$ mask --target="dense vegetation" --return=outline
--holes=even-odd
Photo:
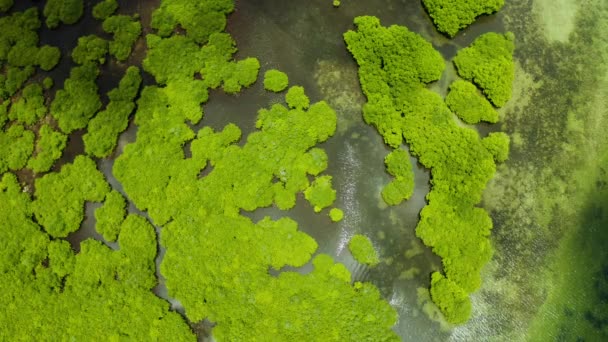
[[[177,341],[196,340],[179,315],[168,310],[168,304],[152,294],[151,289],[155,283],[154,260],[156,253],[156,239],[153,228],[142,217],[131,215],[120,224],[118,240],[120,250],[114,251],[97,240],[89,239],[80,243],[80,252],[75,254],[68,242],[62,239],[51,239],[33,219],[33,211],[39,207],[21,187],[13,174],[5,173],[0,182],[0,239],[2,246],[0,257],[0,302],[5,304],[0,314],[0,340],[28,340],[34,337],[56,340],[64,339],[68,336],[77,339],[98,339],[109,340],[127,337],[139,340],[157,340],[166,335]],[[77,189],[70,191],[63,187],[60,192],[71,197],[78,196]],[[78,164],[88,164],[94,169],[93,162],[82,159]],[[57,192],[47,194],[57,199]],[[87,175],[80,175],[79,181],[85,179]],[[75,164],[72,169],[80,167]]]
[[[280,71],[275,69],[267,70],[264,76],[264,81],[263,81],[265,89],[271,91],[276,92],[280,92],[284,90],[288,87],[288,76],[284,73]]]
[[[503,134],[481,139],[475,130],[458,126],[443,99],[437,94],[427,89],[426,84],[439,79],[445,66],[443,58],[432,46],[421,37],[404,27],[394,26],[387,28],[381,26],[376,17],[359,17],[354,20],[358,31],[348,31],[344,36],[347,46],[359,65],[359,76],[363,90],[368,100],[363,109],[365,121],[376,127],[390,146],[398,147],[404,138],[413,154],[420,163],[431,170],[432,188],[427,197],[428,205],[422,210],[416,232],[417,236],[438,255],[442,258],[444,275],[439,273],[432,274],[431,297],[450,323],[462,323],[469,319],[471,306],[467,295],[480,287],[480,270],[492,255],[493,251],[488,238],[492,227],[491,219],[483,209],[477,207],[484,187],[495,171],[495,161],[503,161],[508,150],[508,139]],[[390,159],[386,162],[391,174],[401,172]],[[402,156],[402,162],[406,172],[410,160]]]
[[[492,103],[501,108],[511,97],[514,75],[514,65],[513,61],[514,43],[514,35],[510,33],[500,34],[491,32],[482,35],[473,42],[470,47],[460,50],[454,59],[454,63],[460,76],[477,84]]]
[[[131,53],[133,44],[141,34],[142,29],[141,24],[137,18],[135,17],[124,15],[117,15],[115,16],[111,16],[104,20],[102,27],[105,32],[113,35],[114,39],[109,42],[109,53],[113,55],[117,60],[122,61],[126,60]]]
[[[372,244],[371,240],[367,237],[363,235],[358,234],[353,236],[349,242],[348,247],[354,258],[360,263],[368,265],[372,267],[377,265],[380,261],[377,253]]]
[[[38,132],[38,141],[37,139],[34,155],[28,162],[27,167],[37,173],[49,171],[56,160],[60,158],[67,143],[67,136],[60,132],[55,131],[49,124],[43,124]]]
[[[159,28],[159,35],[148,35],[146,39],[150,50],[143,63],[144,69],[155,77],[159,85],[143,88],[134,120],[138,127],[137,140],[126,147],[115,163],[113,172],[137,207],[148,212],[155,223],[163,226],[162,243],[167,252],[160,267],[170,294],[183,304],[191,322],[206,318],[217,323],[213,336],[221,340],[259,339],[276,340],[299,339],[361,340],[373,337],[382,340],[398,338],[390,328],[396,320],[396,314],[371,285],[358,283],[352,286],[349,271],[326,255],[318,255],[313,262],[315,271],[306,275],[282,271],[277,278],[267,273],[270,267],[277,270],[287,265],[300,267],[309,261],[318,245],[312,238],[297,230],[297,223],[287,217],[276,221],[266,218],[256,223],[239,213],[274,204],[283,210],[295,206],[296,194],[302,192],[317,211],[332,205],[335,198],[330,176],[321,174],[327,166],[327,154],[315,145],[328,139],[336,130],[336,114],[324,101],[312,104],[301,86],[291,87],[285,97],[286,105],[275,104],[258,112],[255,132],[243,138],[237,125],[229,124],[219,131],[204,127],[196,133],[189,127],[202,119],[200,104],[207,101],[208,89],[223,86],[224,92],[233,93],[257,80],[259,64],[256,59],[249,58],[236,62],[232,57],[236,50],[233,39],[223,31],[225,11],[233,9],[231,1],[188,4],[189,14],[178,11],[183,1],[165,1],[153,16],[153,24]],[[217,26],[207,26],[205,32],[191,20],[193,14],[214,19]],[[178,23],[187,30],[186,36],[170,34]],[[183,146],[190,141],[191,157],[185,158]],[[217,12],[209,14],[212,3]],[[199,80],[193,77],[198,73],[203,77]]]
[[[212,333],[217,340],[265,340],[398,341],[392,328],[398,315],[373,284],[354,281],[348,269],[328,255],[316,253],[318,244],[290,218],[252,220],[243,213],[271,206],[287,211],[295,207],[297,195],[307,200],[313,210],[338,223],[345,213],[333,206],[336,198],[326,152],[317,145],[328,140],[336,131],[336,113],[325,101],[312,102],[303,87],[289,84],[288,75],[273,68],[266,71],[263,81],[265,90],[284,93],[284,103],[274,103],[257,111],[255,130],[245,137],[234,123],[217,130],[204,125],[202,107],[213,88],[233,95],[259,81],[260,61],[252,57],[235,60],[236,43],[225,30],[226,16],[234,10],[233,0],[163,0],[152,16],[152,32],[144,36],[148,50],[141,66],[157,82],[141,89],[142,73],[138,66],[124,66],[143,30],[138,15],[115,15],[119,4],[114,0],[101,0],[92,9],[107,36],[88,35],[79,38],[70,55],[74,64],[67,79],[51,100],[53,80],[36,72],[53,70],[61,56],[59,48],[39,45],[40,18],[36,8],[0,17],[0,245],[0,302],[7,303],[0,316],[0,339],[13,340],[42,337],[55,340],[79,339],[190,340],[195,338],[184,320],[151,291],[157,285],[156,254],[159,247],[153,222],[161,232],[161,244],[166,250],[160,269],[170,296],[182,303],[190,323],[206,319],[216,324]],[[508,158],[509,137],[496,132],[481,140],[473,130],[456,125],[445,102],[425,85],[439,79],[445,66],[443,58],[424,39],[400,26],[385,28],[373,17],[356,18],[358,30],[345,33],[345,39],[360,67],[361,84],[369,102],[363,107],[365,121],[375,126],[393,151],[385,157],[386,170],[394,179],[382,190],[382,198],[393,206],[412,196],[414,185],[410,155],[402,145],[404,137],[412,155],[433,172],[432,188],[416,234],[443,259],[444,272],[432,274],[430,295],[451,323],[467,320],[471,306],[467,295],[479,287],[479,270],[492,253],[487,237],[492,224],[485,211],[475,206],[498,161]],[[483,67],[508,71],[512,36],[481,38],[454,59],[460,75],[481,87],[495,105],[505,103],[507,78],[486,77]],[[49,29],[79,21],[84,12],[83,0],[47,0],[43,11]],[[122,187],[114,190],[97,167],[97,159],[110,157],[134,110],[137,136],[114,161],[112,172]],[[103,110],[96,80],[110,57],[125,74],[107,96],[109,101]],[[470,100],[495,113],[472,83],[461,89],[454,85],[447,104],[457,113]],[[374,267],[380,260],[369,238],[356,234],[347,246],[358,261]],[[97,202],[95,230],[102,238],[69,243],[69,237],[81,228],[86,206]],[[81,135],[86,155],[70,156],[55,166],[69,141]],[[33,188],[20,183],[25,167],[34,172]],[[283,269],[310,264],[314,267],[307,275]],[[148,216],[128,214],[127,199]],[[0,0],[0,11],[10,10],[13,1]],[[476,120],[494,120],[489,111]],[[461,112],[463,120],[476,114]],[[492,65],[498,55],[505,61]]]
[[[92,14],[95,19],[103,20],[109,17],[118,9],[118,5],[117,0],[102,0],[96,4],[93,8]]]
[[[87,35],[79,38],[77,46],[73,50],[71,56],[74,62],[78,64],[83,64],[89,62],[104,64],[106,59],[106,55],[108,52],[108,43],[106,40],[99,37],[95,35]]]
[[[392,205],[396,205],[410,198],[414,191],[414,175],[407,151],[400,149],[395,149],[385,157],[385,163],[387,172],[395,178],[392,181],[384,187],[381,193],[382,197],[387,204]]]
[[[476,124],[482,121],[492,123],[496,123],[498,120],[498,114],[492,105],[479,91],[475,85],[467,81],[461,80],[457,80],[451,84],[449,92],[445,100],[450,110],[456,114],[460,119],[469,124]]]
[[[97,85],[95,81],[99,73],[97,65],[92,62],[87,62],[81,66],[75,67],[70,71],[70,77],[65,80],[63,89],[58,90],[54,99],[50,107],[50,113],[57,121],[59,126],[64,133],[70,133],[75,130],[84,128],[102,105],[99,97]]]
[[[48,0],[45,5],[44,10],[44,15],[46,18],[46,23],[49,28],[57,28],[61,23],[68,24],[73,24],[77,22],[83,14],[84,10],[84,5],[83,0]]]
[[[0,78],[0,171],[0,238],[2,246],[0,254],[0,301],[3,305],[0,321],[0,340],[50,339],[59,340],[68,338],[113,340],[123,338],[139,340],[157,340],[167,335],[178,341],[195,339],[179,314],[169,312],[169,305],[151,292],[156,282],[155,260],[157,244],[154,228],[142,217],[131,214],[125,218],[124,200],[116,191],[112,191],[92,159],[81,155],[62,166],[59,171],[47,173],[61,156],[68,140],[67,135],[57,131],[57,126],[66,133],[89,126],[95,151],[111,152],[116,143],[117,135],[125,126],[141,81],[138,68],[127,68],[126,80],[110,93],[110,104],[103,115],[94,116],[101,105],[97,91],[96,79],[99,71],[95,63],[103,62],[108,49],[106,41],[94,36],[85,37],[72,52],[73,59],[82,65],[73,68],[70,75],[52,101],[47,100],[53,81],[48,75],[40,84],[30,79],[36,74],[37,68],[47,72],[56,65],[60,57],[59,48],[38,45],[38,30],[41,25],[36,7],[0,18],[0,65],[4,65]],[[99,241],[89,239],[71,247],[65,238],[80,228],[83,219],[85,202],[102,202],[105,197],[106,204],[96,214],[99,232],[109,241],[117,241],[120,250],[113,250]],[[50,27],[77,21],[83,1],[48,1],[44,10]],[[33,190],[28,186],[22,187],[13,171],[22,178],[24,166],[39,174]],[[120,117],[109,127],[101,124],[107,113]],[[50,111],[46,107],[47,102],[51,102]],[[34,192],[33,200],[28,192]]]
[[[138,94],[141,82],[140,70],[136,66],[131,66],[126,71],[124,77],[119,81],[119,86],[108,93],[108,97],[110,101],[104,110],[97,113],[95,117],[88,122],[87,131],[83,138],[86,153],[98,157],[106,157],[112,153],[116,146],[119,134],[127,128],[129,116],[133,111],[135,107],[135,98]]]
[[[451,37],[455,36],[457,32],[473,23],[478,16],[485,14],[491,14],[498,11],[504,4],[504,0],[422,0],[425,7],[437,27],[439,31]]]

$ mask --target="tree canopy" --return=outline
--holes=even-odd
[[[423,4],[436,26],[437,30],[451,37],[455,36],[457,32],[473,23],[478,16],[485,14],[491,14],[497,12],[504,4],[504,0],[422,0]]]
[[[475,130],[457,125],[448,106],[440,96],[426,88],[426,84],[439,79],[445,66],[443,58],[432,46],[421,37],[403,27],[382,27],[378,19],[373,17],[359,17],[355,19],[356,30],[343,34],[347,46],[359,65],[359,78],[368,102],[364,105],[363,112],[366,122],[376,127],[388,145],[398,148],[404,138],[412,154],[424,166],[431,170],[431,190],[427,196],[428,203],[421,212],[415,234],[441,258],[445,275],[436,272],[431,283],[431,296],[449,323],[464,323],[470,315],[470,302],[467,295],[480,288],[480,270],[494,253],[488,237],[493,224],[486,211],[477,207],[483,190],[496,169],[495,161],[504,161],[508,152],[508,142],[503,135],[489,137],[482,140]],[[503,52],[510,51],[508,47],[492,53],[478,52],[473,47],[461,50],[455,60],[457,66],[463,61],[474,70],[482,70],[483,65],[495,63],[493,55],[500,59],[497,63],[511,63]],[[393,154],[386,162],[389,173],[396,175],[411,168],[409,160],[402,152]],[[383,191],[384,200],[397,202],[400,198],[396,194],[412,191],[396,177]],[[512,37],[497,35],[488,38],[506,40],[512,43]],[[493,69],[488,78],[502,77]],[[463,83],[456,82],[454,92]],[[473,90],[468,86],[469,95]]]

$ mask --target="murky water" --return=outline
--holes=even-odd
[[[229,17],[228,28],[240,48],[235,58],[258,57],[263,71],[275,67],[288,73],[291,85],[303,85],[313,102],[325,99],[338,111],[338,134],[323,145],[329,156],[328,174],[332,175],[338,195],[336,205],[344,210],[346,219],[336,224],[324,215],[316,215],[300,195],[295,208],[285,213],[268,207],[246,214],[253,218],[290,216],[319,243],[319,252],[331,254],[351,270],[355,280],[372,281],[401,315],[396,330],[405,341],[566,340],[608,338],[608,260],[606,242],[608,204],[605,153],[608,149],[604,136],[608,128],[608,92],[607,45],[600,22],[608,18],[601,1],[558,1],[575,14],[560,11],[551,1],[511,0],[499,14],[483,17],[451,41],[437,33],[418,0],[342,1],[342,7],[335,9],[329,0],[238,0],[236,11]],[[483,204],[491,213],[495,224],[493,240],[497,253],[484,272],[483,288],[473,295],[474,318],[464,326],[449,329],[427,317],[423,290],[429,286],[429,272],[440,268],[440,260],[416,239],[414,230],[429,187],[429,173],[412,160],[416,176],[416,192],[408,202],[389,208],[380,199],[380,189],[390,180],[382,162],[389,150],[375,130],[363,122],[360,109],[364,101],[357,79],[357,67],[342,41],[342,34],[352,27],[352,19],[359,15],[377,15],[384,25],[404,25],[428,39],[449,60],[483,32],[512,30],[517,38],[517,74],[513,99],[502,111],[503,125],[478,125],[480,135],[504,128],[513,138],[511,157],[487,189]],[[253,131],[257,110],[282,100],[280,95],[265,92],[260,81],[234,97],[214,90],[204,108],[205,116],[196,129],[204,125],[218,129],[233,121],[246,134]],[[93,1],[87,1],[86,16],[79,24],[41,33],[41,43],[60,46],[64,52],[60,65],[51,72],[58,90],[72,65],[67,53],[82,34],[104,34],[89,14]],[[384,262],[372,270],[355,263],[345,245],[355,232],[369,235]],[[127,63],[104,65],[98,84],[103,101],[127,65],[139,65],[145,54],[145,44],[141,38]],[[82,229],[68,237],[77,251],[79,242],[88,237],[103,239],[93,230],[95,204],[88,204]],[[152,9],[158,5],[157,1],[121,1],[121,13],[139,13],[147,28]],[[59,167],[83,152],[81,131],[73,134]],[[114,189],[123,190],[112,174],[113,157],[97,163]],[[443,95],[455,76],[453,68],[447,68],[445,75],[432,88]],[[137,128],[132,124],[121,136],[115,158],[126,144],[135,140]],[[156,293],[169,300],[161,277]],[[19,1],[15,8],[26,8],[39,2]],[[567,23],[561,30],[555,30],[555,21]],[[581,56],[584,50],[595,54],[594,58]],[[173,309],[182,309],[178,302],[172,301]],[[588,306],[590,299],[596,302],[594,309]],[[140,212],[130,204],[129,212]],[[153,83],[148,75],[143,83]],[[311,270],[309,264],[300,271]],[[164,253],[160,250],[157,264]]]

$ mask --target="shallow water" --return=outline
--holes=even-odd
[[[602,1],[558,1],[569,9],[579,9],[575,16],[558,10],[552,1],[510,1],[498,15],[483,17],[451,41],[437,33],[418,0],[343,1],[337,10],[329,0],[288,1],[274,0],[238,0],[236,11],[229,17],[228,28],[239,48],[236,58],[257,57],[262,65],[261,73],[275,67],[289,74],[291,84],[303,85],[313,102],[325,99],[338,113],[338,133],[323,145],[329,156],[328,174],[333,175],[337,196],[336,206],[344,210],[346,219],[336,224],[323,214],[315,214],[301,195],[295,208],[285,213],[269,207],[245,214],[253,218],[290,216],[319,243],[319,252],[331,254],[351,270],[354,280],[373,282],[401,315],[395,330],[405,340],[419,341],[570,340],[608,340],[608,256],[605,248],[608,228],[607,160],[608,145],[604,134],[608,129],[608,44],[602,35],[608,21],[608,10]],[[501,112],[503,124],[477,126],[481,135],[503,129],[513,137],[511,159],[505,163],[487,189],[482,206],[490,210],[495,226],[492,238],[497,253],[484,272],[483,286],[473,297],[473,319],[462,327],[450,328],[426,316],[422,288],[428,288],[430,271],[440,269],[440,260],[415,237],[414,230],[429,187],[429,173],[413,161],[417,186],[411,200],[388,209],[380,197],[380,190],[389,180],[382,160],[389,151],[375,129],[363,123],[360,108],[365,101],[356,78],[357,67],[342,41],[342,34],[352,27],[352,19],[359,15],[376,15],[384,25],[404,25],[428,39],[448,60],[484,32],[511,30],[516,34],[517,71],[513,98]],[[281,100],[281,95],[266,93],[259,82],[234,97],[214,90],[204,107],[205,116],[197,128],[208,125],[217,130],[230,122],[236,123],[245,135],[253,130],[257,110]],[[83,33],[101,33],[100,25],[91,18],[89,1],[85,17],[79,24],[41,33],[41,42],[60,46],[66,53]],[[356,263],[344,245],[355,232],[369,235],[384,262],[372,270]],[[146,47],[141,39],[132,57],[125,64],[106,64],[98,83],[101,95],[111,89],[126,66],[142,62]],[[88,204],[83,228],[68,238],[77,251],[79,242],[88,237],[102,239],[93,229],[95,204]],[[122,1],[121,13],[140,13],[144,27],[149,23],[151,11],[160,1]],[[58,167],[83,152],[81,132],[74,133]],[[60,65],[51,74],[59,86],[66,77],[71,64],[65,53]],[[123,190],[111,174],[113,158],[97,163],[114,189]],[[455,75],[450,68],[432,88],[443,95]],[[134,141],[137,127],[132,123],[120,139],[116,157],[127,143]],[[160,275],[156,294],[169,300]],[[36,2],[23,1],[16,8],[26,7]],[[182,310],[178,302],[172,300],[172,308]],[[558,31],[555,22],[566,22]],[[132,204],[128,211],[141,213]],[[300,270],[310,271],[310,264]],[[157,265],[163,256],[160,249]]]

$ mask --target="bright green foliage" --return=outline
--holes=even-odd
[[[38,51],[36,56],[37,62],[36,64],[38,64],[42,70],[48,71],[54,68],[58,64],[61,54],[59,48],[46,45],[43,45]]]
[[[34,7],[22,12],[16,12],[8,16],[3,16],[0,20],[0,60],[7,60],[11,51],[14,47],[16,51],[14,54],[13,61],[19,62],[15,56],[23,54],[20,52],[32,47],[35,49],[38,43],[38,37],[37,30],[41,24],[38,15],[38,10]],[[33,58],[36,56],[25,56],[27,59]]]
[[[2,246],[0,253],[0,302],[6,303],[0,314],[0,340],[29,340],[34,336],[41,336],[45,339],[58,341],[67,339],[86,340],[93,338],[101,340],[116,340],[126,336],[138,340],[158,340],[167,336],[176,341],[194,341],[195,338],[179,314],[170,312],[167,303],[153,294],[150,290],[155,283],[154,259],[156,254],[156,240],[153,228],[142,217],[130,216],[122,225],[119,240],[119,251],[113,251],[99,242],[91,239],[82,242],[80,253],[75,255],[68,242],[60,239],[52,241],[32,219],[32,204],[28,193],[22,190],[13,174],[3,175],[0,186],[0,239]]]
[[[335,265],[330,257],[321,254],[313,262],[316,270],[306,275],[283,271],[277,278],[268,273],[269,268],[279,269],[287,265],[298,267],[307,263],[318,246],[313,239],[297,229],[297,223],[286,218],[275,221],[266,218],[256,223],[239,213],[275,204],[283,210],[295,206],[296,194],[310,187],[308,177],[320,174],[327,166],[327,154],[315,145],[328,139],[336,130],[336,113],[324,102],[313,104],[306,111],[277,104],[258,112],[256,131],[243,138],[237,125],[228,124],[220,132],[204,126],[196,135],[190,127],[201,119],[200,103],[207,100],[207,89],[227,84],[224,70],[231,68],[234,43],[228,34],[214,34],[202,49],[185,37],[162,38],[147,36],[152,48],[145,63],[146,70],[165,86],[148,86],[142,91],[135,118],[138,128],[137,141],[126,146],[114,165],[113,172],[137,207],[148,212],[156,224],[162,225],[162,244],[167,248],[161,269],[170,293],[184,305],[189,319],[195,322],[205,318],[217,323],[213,336],[219,340],[328,340],[398,340],[391,328],[397,316],[372,285],[356,283],[355,287],[350,285],[350,275],[343,265]],[[174,56],[173,46],[185,46],[185,56]],[[185,159],[183,146],[190,141],[191,158]],[[191,77],[200,69],[203,80],[195,80]],[[166,60],[178,61],[167,66]],[[194,68],[200,61],[204,67]],[[200,171],[208,171],[203,178]]]
[[[314,206],[314,211],[317,212],[321,211],[324,208],[332,205],[335,200],[336,196],[336,191],[332,187],[331,181],[332,177],[327,175],[323,176],[317,177],[310,187],[307,188],[304,193],[306,200],[310,202],[310,204]]]
[[[497,12],[504,4],[504,0],[422,0],[425,7],[440,32],[444,33],[452,37],[460,30],[474,22],[477,17],[484,14],[491,14]]]
[[[28,66],[24,68],[14,67],[8,67],[6,78],[4,75],[0,75],[0,98],[7,99],[15,94],[30,77],[34,74],[35,70],[33,66]]]
[[[413,193],[414,187],[413,179],[407,178],[396,178],[387,184],[381,191],[381,195],[386,204],[393,206],[399,204],[403,201],[409,199]]]
[[[491,32],[482,35],[473,42],[470,47],[460,50],[454,59],[454,63],[460,76],[473,82],[481,88],[483,92],[494,105],[501,107],[511,98],[514,75],[514,64],[513,60],[514,44],[514,36],[512,33],[500,34]]]
[[[10,50],[8,54],[7,59],[9,65],[22,67],[26,66],[35,65],[37,61],[38,46],[32,44],[28,44],[28,42],[17,42]]]
[[[126,210],[126,201],[118,191],[113,190],[107,194],[103,206],[99,208],[95,211],[96,225],[96,230],[108,241],[116,241],[117,237],[120,232],[121,225],[127,213]]]
[[[28,159],[31,155],[34,148],[34,141],[35,137],[34,133],[26,129],[20,125],[13,125],[5,131],[0,131],[0,175],[8,170],[18,170],[22,168],[26,165]]]
[[[2,60],[6,60],[10,66],[17,67],[30,67],[38,64],[42,69],[47,71],[51,69],[58,63],[60,56],[60,50],[56,47],[46,46],[38,47],[38,35],[37,31],[41,24],[38,15],[38,9],[34,7],[22,12],[17,12],[9,16],[0,18],[0,65],[2,64]]]
[[[9,115],[10,120],[16,120],[27,125],[31,125],[33,124],[46,114],[47,109],[44,103],[44,99],[42,87],[38,84],[34,83],[27,86],[22,90],[21,97],[11,105]]]
[[[338,222],[342,220],[344,216],[344,214],[342,210],[337,208],[332,208],[329,213],[329,215],[332,221],[334,222]]]
[[[290,108],[300,109],[304,109],[308,108],[309,104],[309,98],[305,94],[304,88],[300,86],[292,86],[288,91],[286,95],[285,94],[285,99],[287,103]]]
[[[396,178],[413,178],[413,174],[412,167],[407,151],[402,149],[395,149],[386,156],[384,161],[385,163],[387,172],[391,175]]]
[[[42,83],[44,89],[47,90],[48,90],[53,87],[54,83],[53,79],[50,77],[45,77]]]
[[[109,42],[109,51],[117,60],[122,61],[126,60],[131,53],[133,45],[140,35],[141,35],[142,29],[141,23],[135,17],[124,15],[115,15],[104,20],[102,28],[103,27],[104,32],[113,34],[114,38],[113,40]]]
[[[353,256],[358,262],[372,267],[377,265],[380,262],[379,257],[371,242],[369,238],[363,235],[355,234],[351,239],[348,245],[349,250]]]
[[[151,26],[158,30],[158,34],[163,37],[169,36],[178,25],[186,30],[188,37],[199,43],[206,43],[210,35],[214,33],[223,31],[226,24],[226,15],[234,10],[234,0],[210,0],[202,1],[180,0],[163,0],[159,9],[153,11]]]
[[[10,101],[5,101],[1,103],[0,104],[0,129],[2,129],[4,125],[8,118],[8,110],[10,103]]]
[[[496,162],[503,162],[508,159],[509,153],[510,138],[506,133],[502,132],[492,132],[486,137],[482,141],[485,148],[492,153]]]
[[[368,99],[363,108],[364,119],[367,123],[375,126],[384,138],[385,142],[394,149],[401,145],[403,138],[402,127],[401,123],[408,107],[419,90],[424,87],[424,83],[428,83],[439,79],[445,67],[445,62],[439,53],[423,38],[404,27],[394,25],[388,28],[382,27],[378,19],[374,17],[365,16],[355,18],[355,23],[359,30],[345,32],[344,37],[348,48],[360,65],[359,74],[362,88]],[[376,42],[385,42],[380,45]]]
[[[118,9],[118,5],[117,0],[102,0],[94,6],[92,11],[93,17],[99,20],[103,20],[109,17]]]
[[[110,101],[105,110],[100,112],[92,119],[88,122],[87,132],[83,137],[86,153],[100,158],[106,157],[112,153],[116,146],[119,134],[127,128],[128,124],[128,119],[135,107],[134,100],[138,93],[142,79],[138,68],[134,66],[130,66],[127,70],[124,76],[119,83],[118,88],[111,90],[108,94]]]
[[[46,23],[48,27],[52,29],[58,27],[60,23],[69,24],[73,24],[77,22],[83,14],[84,8],[83,0],[47,0],[43,13],[46,18]]]
[[[143,66],[144,70],[154,75],[157,83],[162,84],[166,84],[169,78],[180,78],[191,77],[203,68],[203,55],[199,46],[193,40],[186,37],[177,35],[164,39],[155,35],[150,34],[146,36],[146,40],[148,47],[147,57],[143,61]]]
[[[192,2],[165,0],[154,14],[153,25],[159,28],[159,36],[147,35],[149,53],[144,63],[145,70],[152,74],[160,85],[143,88],[134,121],[137,126],[137,141],[126,146],[114,164],[113,173],[138,208],[147,212],[157,225],[162,225],[162,245],[167,248],[161,267],[169,293],[183,304],[191,322],[206,318],[217,323],[213,332],[217,340],[338,340],[398,340],[391,328],[396,320],[396,313],[380,296],[378,290],[370,284],[351,284],[348,270],[324,254],[313,260],[314,271],[304,276],[295,272],[281,272],[279,276],[269,275],[269,268],[280,269],[288,265],[298,267],[309,262],[318,245],[313,238],[298,230],[297,223],[287,217],[276,221],[267,218],[255,223],[240,213],[274,204],[284,210],[294,206],[296,195],[310,187],[309,177],[319,175],[327,166],[327,154],[314,146],[328,139],[336,130],[336,114],[324,101],[291,109],[279,103],[258,112],[255,131],[244,138],[236,125],[228,124],[220,132],[206,126],[195,133],[190,126],[202,118],[200,103],[207,101],[207,90],[223,85],[225,92],[236,91],[238,83],[252,84],[257,77],[259,63],[254,60],[235,62],[232,56],[236,50],[232,38],[226,33],[199,34],[206,30],[204,19],[212,17],[223,18],[233,7],[232,1],[210,1]],[[165,38],[178,23],[188,31],[188,35]],[[184,146],[189,143],[191,158],[185,158]],[[203,80],[192,78],[199,71]]]
[[[407,151],[400,149],[395,149],[385,157],[385,164],[387,168],[387,172],[396,178],[384,187],[381,194],[385,202],[389,205],[396,205],[410,198],[414,190],[414,175]]]
[[[223,77],[223,89],[226,93],[233,94],[241,91],[242,87],[248,87],[256,81],[260,66],[259,61],[255,58],[247,58],[236,63],[227,63],[224,69],[225,74]]]
[[[476,124],[482,121],[493,123],[497,122],[499,118],[497,112],[489,101],[479,93],[477,87],[473,84],[467,81],[462,80],[458,80],[450,85],[450,91],[446,97],[445,101],[451,111],[455,113],[460,119],[469,124]]]
[[[97,66],[93,63],[86,63],[81,66],[72,68],[69,78],[65,80],[63,89],[57,91],[55,98],[51,104],[50,111],[52,115],[58,122],[59,126],[63,132],[70,133],[75,130],[86,127],[90,119],[102,105],[97,91],[98,89],[95,81],[99,72]]]
[[[13,4],[13,0],[0,0],[0,12],[6,12],[11,8]]]
[[[448,320],[453,323],[460,323],[467,319],[471,309],[467,295],[480,287],[480,270],[491,258],[493,251],[488,238],[493,222],[483,209],[476,207],[486,184],[495,172],[494,151],[489,149],[474,130],[457,125],[448,107],[439,95],[425,88],[425,83],[439,79],[445,63],[438,53],[420,37],[402,28],[382,28],[376,18],[360,17],[355,19],[358,31],[349,31],[344,36],[348,47],[359,65],[359,75],[361,84],[368,101],[364,108],[364,117],[367,122],[375,126],[384,137],[386,143],[393,146],[401,143],[401,134],[405,138],[413,155],[417,157],[420,163],[431,170],[431,190],[427,197],[428,205],[422,210],[416,232],[417,236],[438,255],[442,258],[446,282],[437,281],[431,285],[431,293],[435,293],[436,302]],[[464,293],[465,300],[445,300],[445,292],[454,293]],[[398,189],[385,189],[386,195],[396,193]],[[472,64],[483,64],[483,57],[481,61],[470,60]],[[398,173],[397,168],[389,167],[390,172]]]
[[[463,291],[459,286],[438,272],[432,274],[430,295],[433,301],[440,309],[444,315],[447,321],[453,324],[459,324],[464,323],[469,319],[471,312],[471,304],[467,292]]]
[[[45,172],[49,170],[56,160],[60,158],[67,142],[67,136],[59,132],[53,130],[50,126],[45,124],[38,130],[39,137],[36,145],[35,154],[28,162],[27,167],[37,173]]]
[[[334,0],[333,2],[333,6],[335,7],[339,7],[341,5],[341,1],[339,0]]]
[[[52,237],[64,237],[79,228],[84,216],[84,201],[92,201],[101,202],[109,191],[109,187],[103,176],[97,169],[94,161],[84,156],[77,156],[72,164],[67,164],[63,166],[60,172],[47,174],[41,178],[35,180],[35,195],[36,199],[33,203],[33,210],[38,221]]]
[[[275,69],[271,69],[266,72],[264,76],[264,89],[275,92],[280,92],[286,89],[288,85],[288,78],[287,74]]]
[[[201,57],[202,67],[199,71],[203,77],[204,85],[210,88],[216,88],[223,84],[223,90],[227,93],[233,94],[239,92],[243,87],[247,87],[253,84],[257,78],[260,66],[259,61],[255,58],[249,58],[236,62],[232,61],[232,56],[236,51],[235,43],[231,36],[226,33],[215,33],[210,35],[208,44],[201,48],[198,55]]]
[[[104,64],[106,59],[106,55],[108,52],[108,43],[106,40],[99,37],[95,35],[87,35],[79,38],[77,46],[73,49],[72,54],[72,59],[78,64],[83,64],[87,62],[93,62],[97,63]]]
[[[307,151],[318,141],[325,141],[335,130],[335,112],[324,102],[315,104],[306,112],[288,109],[281,105],[275,105],[269,110],[261,110],[258,117],[257,127],[264,130],[250,135],[243,150],[230,144],[240,139],[240,130],[235,125],[229,125],[221,132],[215,133],[210,127],[203,128],[191,145],[193,160],[173,172],[171,165],[180,165],[183,157],[182,144],[195,137],[184,121],[191,120],[187,111],[178,110],[190,104],[184,101],[171,102],[167,91],[173,87],[169,84],[166,88],[147,87],[142,94],[136,119],[138,126],[138,135],[153,134],[156,138],[150,141],[146,140],[146,145],[128,145],[115,164],[114,173],[123,184],[128,194],[141,209],[148,208],[151,216],[158,225],[169,221],[172,212],[178,213],[193,205],[189,199],[182,203],[175,199],[163,205],[153,205],[168,198],[185,197],[184,181],[194,178],[206,164],[208,159],[215,171],[205,178],[235,178],[233,194],[226,193],[225,189],[214,190],[224,194],[222,203],[213,198],[204,206],[208,211],[222,204],[229,208],[250,210],[271,205],[274,200],[280,208],[291,208],[295,203],[295,193],[306,189],[309,185],[307,174],[318,173],[324,155],[316,150]],[[314,129],[294,132],[293,127],[309,120],[316,122]],[[198,99],[192,99],[192,105],[198,106]],[[229,148],[230,153],[220,152],[225,148]],[[227,181],[222,180],[215,186],[220,186]],[[153,126],[143,125],[151,120]],[[183,176],[171,175],[179,171]],[[271,182],[275,175],[279,182]],[[207,191],[213,190],[207,186]]]

